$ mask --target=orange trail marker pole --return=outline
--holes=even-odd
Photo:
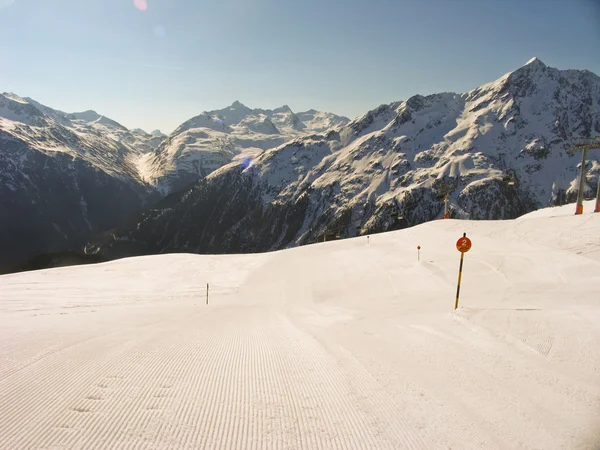
[[[568,153],[572,154],[576,151],[582,151],[582,159],[579,179],[578,182],[578,189],[576,209],[575,215],[579,215],[583,213],[583,205],[585,182],[587,151],[590,151],[600,149],[600,136],[595,138],[588,138],[578,139],[576,143],[572,148],[568,150]],[[597,197],[595,212],[600,212],[600,207]]]
[[[460,287],[462,275],[463,266],[464,258],[464,254],[470,250],[472,246],[470,239],[466,237],[466,233],[463,233],[463,237],[458,240],[456,244],[457,249],[461,254],[459,270],[456,297],[454,310],[458,309],[459,301]]]

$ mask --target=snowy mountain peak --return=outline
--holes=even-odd
[[[44,114],[32,104],[28,102],[24,99],[12,93],[0,94],[0,117],[10,121],[30,125],[39,125],[41,126],[45,124]]]
[[[220,125],[232,126],[237,124],[249,115],[253,114],[255,112],[240,102],[236,100],[229,106],[219,110],[205,111],[200,115],[208,116],[216,118]]]
[[[329,112],[318,111],[314,109],[311,109],[307,111],[297,113],[296,115],[300,120],[303,123],[313,132],[317,132],[318,133],[343,126],[349,123],[350,119],[342,116],[338,116]]]
[[[525,65],[526,66],[530,66],[547,67],[541,60],[536,57],[532,57]]]
[[[217,114],[217,110],[212,112],[205,112],[188,120],[179,126],[172,134],[177,135],[189,130],[194,129],[203,128],[220,132],[229,133],[232,131],[228,124],[224,114]],[[226,111],[224,110],[219,112]]]
[[[102,116],[95,111],[93,110],[88,110],[81,112],[77,112],[69,114],[69,115],[72,120],[82,120],[88,122],[94,122],[101,118]]]
[[[90,123],[95,123],[110,127],[117,128],[123,131],[128,131],[128,129],[119,123],[107,117],[100,114],[93,110],[88,110],[83,112],[77,112],[69,114],[66,117],[70,120],[79,120]]]
[[[13,93],[6,92],[2,94],[5,97],[13,101],[17,101],[16,102],[25,104],[29,102],[26,99],[19,96]]]
[[[166,135],[159,130],[155,130],[150,133],[149,133],[144,130],[140,128],[137,128],[130,130],[135,133],[140,134],[143,136],[162,137],[167,137]]]
[[[230,107],[230,108],[239,109],[250,109],[242,103],[237,100],[235,101],[234,101]]]
[[[558,73],[558,69],[554,69],[547,66],[540,60],[536,56],[535,58],[530,59],[527,63],[518,69],[512,72],[512,76],[520,76],[531,77],[535,78],[540,76],[549,72],[547,71]]]
[[[276,108],[271,111],[268,112],[273,115],[277,115],[280,117],[290,117],[295,114],[291,108],[286,104],[282,106],[277,108]]]

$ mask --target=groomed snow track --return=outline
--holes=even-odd
[[[167,255],[120,260],[111,263],[2,276],[0,280],[0,448],[5,449],[443,449],[547,449],[600,448],[600,240],[600,214],[573,217],[567,208],[555,208],[510,222],[439,221],[402,231],[343,241],[320,244],[263,255],[225,256]],[[453,244],[465,230],[475,245],[466,257],[460,310],[452,311],[459,254]],[[211,285],[209,306],[205,305],[206,283]],[[422,245],[420,264],[416,260],[416,245]]]

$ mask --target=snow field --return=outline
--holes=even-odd
[[[513,221],[437,221],[400,231],[364,237],[318,244],[262,255],[165,255],[125,259],[104,264],[0,276],[0,449],[52,448],[105,449],[109,448],[370,449],[549,449],[598,448],[600,444],[600,214],[591,214],[592,202],[586,202],[584,216],[573,216],[574,204],[537,212]],[[454,243],[465,231],[474,243],[465,260],[459,310],[453,311],[459,256]],[[205,305],[206,283],[210,283],[210,305]],[[417,245],[421,245],[421,262],[417,262]]]

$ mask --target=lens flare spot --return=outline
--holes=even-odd
[[[244,170],[247,169],[252,166],[252,161],[253,163],[252,157],[248,155],[242,155],[240,159],[241,163],[242,166]]]
[[[134,5],[138,10],[142,11],[146,11],[148,7],[148,5],[147,0],[133,0]]]

